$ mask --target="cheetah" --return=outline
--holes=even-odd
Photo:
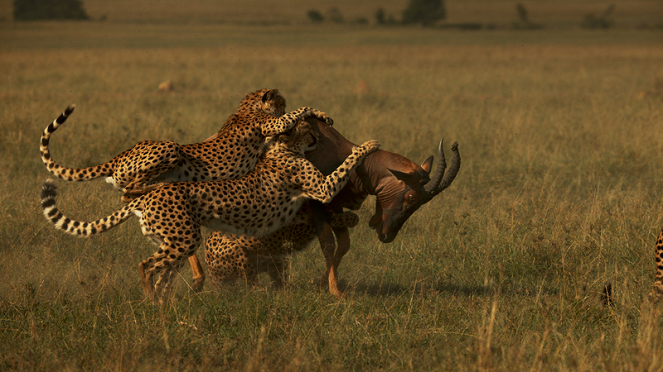
[[[206,264],[213,281],[219,283],[232,281],[238,279],[243,279],[252,284],[257,283],[257,274],[266,271],[277,288],[282,288],[286,277],[290,254],[306,249],[315,239],[317,235],[305,207],[297,214],[304,219],[300,221],[294,221],[289,225],[277,231],[262,237],[255,237],[231,234],[224,234],[220,232],[213,232],[206,241]],[[360,220],[354,212],[348,211],[330,215],[331,226],[335,228],[356,226]]]
[[[656,274],[654,284],[651,292],[649,297],[655,300],[663,296],[663,229],[662,229],[657,239],[655,250],[655,254]]]
[[[52,180],[47,180],[42,187],[41,200],[44,216],[58,229],[77,236],[86,237],[104,232],[125,221],[133,214],[138,216],[142,232],[159,246],[159,251],[139,264],[142,285],[145,295],[153,301],[163,302],[169,291],[172,278],[187,258],[193,255],[202,241],[201,225],[216,231],[254,236],[267,235],[290,223],[307,198],[328,204],[347,182],[350,174],[368,154],[380,148],[378,141],[369,141],[353,149],[351,154],[333,173],[326,177],[304,157],[304,152],[312,150],[317,145],[318,135],[307,122],[301,122],[288,134],[277,135],[254,169],[242,178],[212,182],[184,182],[168,183],[134,199],[121,209],[102,219],[92,222],[84,222],[71,219],[62,214],[55,205],[56,188]],[[154,283],[155,275],[159,279]]]
[[[83,181],[106,177],[106,181],[124,193],[122,201],[127,202],[136,197],[152,190],[163,183],[193,181],[213,181],[240,178],[252,170],[272,137],[291,129],[299,120],[314,116],[332,125],[333,120],[324,113],[307,106],[285,114],[285,100],[276,89],[263,89],[247,94],[242,100],[235,114],[231,115],[213,139],[200,143],[181,145],[171,141],[141,141],[132,148],[123,152],[108,162],[87,168],[65,168],[54,161],[49,149],[50,137],[67,119],[75,109],[75,105],[71,105],[43,131],[40,147],[42,161],[52,174],[62,179],[70,181]]]

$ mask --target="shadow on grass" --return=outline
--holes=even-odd
[[[349,285],[343,281],[339,281],[339,288],[342,292],[347,294],[351,293],[360,294],[376,297],[398,296],[412,291],[412,286],[403,286],[398,284],[385,282],[372,284],[360,283]],[[448,294],[458,296],[465,296],[469,297],[476,296],[492,296],[497,292],[497,288],[493,286],[471,285],[464,285],[441,282],[430,286],[426,286],[426,291],[434,290],[441,294]],[[549,296],[556,295],[557,291],[553,289],[543,288],[536,290],[530,290],[522,288],[514,288],[505,286],[499,289],[500,293],[512,296],[533,297],[544,295]],[[421,290],[418,285],[416,291]]]
[[[441,283],[443,282],[437,284],[434,288],[440,292],[456,295],[471,296],[490,296],[498,292],[498,288],[494,286],[470,285],[459,285],[451,283]],[[529,289],[525,288],[515,288],[508,285],[504,285],[499,289],[499,293],[511,296],[534,297],[542,295],[549,296],[557,295],[557,290],[550,288],[533,288]]]
[[[344,293],[353,293],[366,295],[376,297],[398,296],[408,291],[408,288],[392,283],[383,283],[370,284],[360,283],[350,286],[343,281],[339,282],[339,289]]]
[[[494,288],[490,287],[483,286],[477,285],[459,285],[451,283],[440,283],[434,287],[439,292],[451,294],[455,295],[472,296],[487,296],[491,295],[495,292]]]
[[[398,296],[413,291],[411,286],[406,287],[395,283],[378,283],[372,284],[358,283],[354,285],[348,285],[341,281],[338,288],[344,293],[353,292],[357,294],[362,294],[377,297]],[[494,293],[494,289],[489,287],[479,286],[475,286],[457,285],[449,283],[442,283],[429,288],[441,293],[445,293],[457,295],[472,296],[488,296]],[[420,290],[418,285],[416,291]]]

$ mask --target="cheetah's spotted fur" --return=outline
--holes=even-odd
[[[40,148],[42,160],[50,172],[60,178],[70,181],[85,181],[107,176],[107,181],[125,194],[122,200],[126,202],[157,187],[163,182],[188,181],[213,181],[239,178],[251,171],[266,148],[267,142],[266,138],[285,132],[291,128],[300,120],[310,116],[315,116],[329,123],[334,123],[325,113],[307,107],[303,107],[290,113],[285,113],[285,100],[276,89],[263,89],[248,94],[242,100],[236,113],[230,116],[215,138],[201,143],[182,145],[169,141],[141,141],[132,148],[122,153],[106,163],[86,168],[67,168],[60,165],[53,160],[49,150],[49,141],[51,136],[73,111],[75,106],[71,105],[45,129],[42,135]]]
[[[166,184],[133,200],[123,208],[104,218],[93,222],[84,222],[73,220],[63,215],[55,206],[56,188],[51,180],[45,182],[42,191],[42,206],[45,217],[57,228],[70,234],[86,237],[106,231],[121,223],[135,213],[139,218],[143,234],[159,245],[159,251],[139,264],[144,292],[152,301],[156,297],[162,300],[166,294],[173,276],[189,256],[193,255],[202,241],[200,225],[216,230],[261,237],[291,223],[306,199],[313,199],[328,204],[349,180],[349,175],[364,157],[379,147],[377,141],[369,141],[353,149],[352,154],[330,175],[326,177],[302,155],[316,146],[317,136],[308,123],[302,122],[292,130],[292,135],[283,134],[276,137],[253,171],[241,179],[212,182],[182,182]],[[158,275],[158,281],[153,285],[153,277]]]
[[[283,286],[288,267],[289,257],[292,253],[305,249],[316,237],[316,232],[307,213],[302,209],[298,214],[306,218],[302,221],[293,223],[268,235],[261,237],[255,237],[231,234],[224,234],[220,232],[213,232],[206,242],[206,261],[209,272],[213,280],[217,282],[226,282],[244,278],[249,283],[256,283],[258,273],[267,271],[277,288]],[[359,218],[355,213],[349,211],[332,215],[330,219],[331,226],[335,228],[342,227],[353,227],[358,224]]]

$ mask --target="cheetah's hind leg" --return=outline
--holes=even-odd
[[[261,257],[261,261],[258,265],[264,267],[273,283],[274,288],[279,289],[284,289],[285,285],[289,272],[289,264],[290,262],[289,257],[282,255],[270,255]],[[259,268],[258,271],[262,271]]]
[[[170,265],[166,265],[160,275],[155,285],[156,298],[157,297],[160,305],[168,300],[172,300],[174,291],[174,279],[179,271],[178,269],[173,267]]]
[[[160,296],[162,292],[162,288],[164,284],[164,280],[168,281],[168,277],[163,275],[163,271],[167,271],[172,268],[164,252],[168,252],[168,244],[162,243],[159,247],[159,251],[140,263],[139,268],[142,286],[146,297],[148,297],[153,303],[157,298],[161,302],[162,298]],[[159,278],[155,286],[154,279],[156,275]]]
[[[129,185],[124,189],[124,193],[120,200],[124,203],[128,203],[137,198],[143,195],[155,190],[160,187],[167,184],[169,182],[161,182],[159,183],[155,183],[147,185],[142,185],[133,183]]]
[[[148,259],[139,263],[139,269],[141,280],[142,285],[145,296],[153,302],[155,301],[154,292],[154,287],[153,272],[154,268],[152,263]]]
[[[126,194],[140,194],[142,188],[148,187],[163,174],[177,167],[182,164],[183,156],[180,151],[180,146],[176,143],[168,141],[159,142],[143,141],[135,145],[127,156],[118,163],[112,177],[107,178],[107,182]]]

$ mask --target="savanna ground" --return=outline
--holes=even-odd
[[[558,370],[663,370],[663,305],[648,302],[654,271],[652,246],[661,227],[663,143],[663,31],[655,26],[663,14],[659,1],[616,1],[614,28],[607,30],[584,30],[578,27],[585,12],[601,12],[609,2],[526,2],[532,21],[547,24],[541,31],[514,31],[507,28],[516,18],[514,3],[503,1],[446,1],[450,22],[492,22],[505,27],[471,32],[350,24],[310,24],[305,16],[309,2],[276,5],[262,0],[219,8],[214,1],[170,2],[86,1],[92,22],[11,22],[9,1],[3,0],[0,15],[0,250],[0,370]],[[48,174],[38,156],[39,134],[70,102],[78,109],[51,141],[54,158],[66,166],[86,166],[105,161],[142,139],[168,139],[183,143],[197,142],[214,133],[236,107],[243,93],[265,87],[279,87],[291,109],[306,105],[328,112],[344,135],[355,142],[378,138],[384,148],[420,162],[433,153],[441,136],[448,156],[451,143],[458,140],[463,166],[453,185],[411,217],[393,244],[381,244],[366,224],[374,202],[369,199],[359,212],[362,222],[352,232],[353,247],[339,269],[346,299],[335,299],[317,284],[325,266],[318,245],[294,257],[288,287],[276,292],[264,276],[262,289],[248,288],[244,283],[193,294],[188,288],[190,269],[182,270],[175,303],[160,308],[144,300],[136,264],[156,250],[132,220],[108,233],[84,241],[54,230],[41,216],[37,192]],[[97,219],[120,207],[119,194],[102,181],[77,184],[59,181],[61,210],[79,219]],[[335,5],[350,18],[370,15],[380,6],[397,15],[404,2],[342,2],[316,6],[322,11]],[[604,306],[600,296],[605,283],[613,285],[613,306]],[[169,78],[176,85],[172,93],[159,93],[156,85]],[[355,90],[362,79],[369,89]]]

